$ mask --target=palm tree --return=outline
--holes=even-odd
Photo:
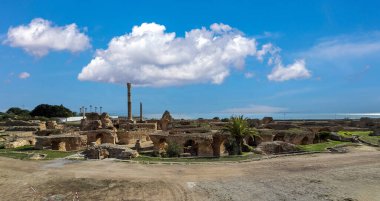
[[[244,116],[242,115],[240,116],[233,116],[231,117],[229,122],[222,130],[222,132],[229,132],[231,135],[235,140],[237,144],[238,152],[239,155],[242,155],[242,151],[243,139],[248,136],[258,136],[254,129],[250,128],[247,122],[247,119],[242,117]]]

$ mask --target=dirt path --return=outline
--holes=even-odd
[[[72,200],[77,191],[80,200],[308,200],[380,200],[380,151],[363,149],[352,153],[342,154],[321,154],[287,157],[253,162],[241,163],[190,165],[154,165],[132,164],[107,160],[99,161],[69,161],[65,160],[45,161],[24,161],[5,158],[0,158],[0,200],[44,200],[44,198],[53,198],[57,200]]]

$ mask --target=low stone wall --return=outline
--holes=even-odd
[[[39,130],[39,127],[37,126],[13,126],[6,128],[5,131],[32,131],[34,132]]]
[[[263,129],[258,129],[259,135],[261,137],[255,137],[256,145],[258,145],[263,142],[279,141],[283,141],[289,143],[298,145],[313,144],[315,137],[315,133],[312,132],[308,130],[298,129],[281,130]]]
[[[13,141],[5,143],[4,148],[8,149],[20,147],[30,145],[34,145],[36,141],[34,137],[28,137],[26,138],[18,138]]]
[[[7,120],[4,124],[5,127],[11,127],[9,128],[10,130],[8,131],[31,131],[32,128],[36,130],[42,130],[46,129],[46,125],[45,122],[36,120],[37,121],[32,121],[14,120]]]
[[[132,131],[147,130],[153,131],[153,132],[157,130],[157,123],[136,123],[126,122],[124,123],[120,123],[119,126],[120,129],[124,129],[128,131]]]
[[[271,154],[286,153],[290,153],[295,152],[300,150],[293,144],[285,142],[279,141],[275,141],[273,142],[265,142],[260,144],[254,151],[255,153],[264,154]]]
[[[87,140],[86,136],[80,135],[54,135],[50,136],[37,136],[36,139],[35,148],[38,149],[49,149],[63,151],[70,151],[83,149],[86,145],[87,144]]]
[[[102,144],[93,146],[87,148],[83,153],[87,158],[92,159],[117,158],[118,159],[129,159],[137,157],[139,155],[137,151],[131,149],[124,145],[117,145],[105,143],[106,144]]]
[[[38,136],[45,136],[56,135],[63,134],[63,130],[59,129],[45,129],[47,130],[42,130],[35,132],[35,135]]]

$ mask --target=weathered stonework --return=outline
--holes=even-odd
[[[293,144],[281,141],[275,141],[273,142],[264,142],[259,145],[258,146],[254,151],[255,153],[264,154],[271,154],[286,153],[290,153],[295,152],[300,150]]]
[[[150,141],[150,139],[149,135],[153,133],[155,131],[145,130],[139,130],[137,131],[119,131],[117,132],[118,144],[135,144],[137,141],[142,142]]]
[[[28,138],[19,138],[11,142],[9,142],[5,143],[4,148],[6,148],[7,149],[20,147],[28,145],[34,145],[36,141],[34,137],[30,137]]]
[[[105,143],[106,144],[102,144],[88,147],[83,153],[86,157],[86,158],[93,159],[116,158],[119,159],[129,159],[137,157],[139,155],[137,151],[131,149],[124,145],[117,145]]]
[[[53,135],[51,136],[40,136],[36,137],[36,141],[35,148],[38,149],[49,149],[63,151],[70,151],[84,149],[82,148],[86,147],[87,141],[86,136],[80,135]]]
[[[100,144],[105,143],[116,144],[118,141],[116,131],[105,129],[99,129],[101,130],[96,130],[86,131],[80,134],[88,136],[87,137],[87,144],[90,145],[91,143]]]
[[[165,131],[171,129],[172,127],[173,118],[172,117],[168,111],[165,111],[162,116],[161,121],[160,119],[161,130]]]
[[[214,156],[218,157],[224,154],[225,151],[223,143],[226,140],[228,136],[227,134],[223,134],[217,131],[212,131],[205,133],[187,133],[185,134],[181,133],[177,133],[171,134],[168,132],[162,131],[158,131],[150,135],[150,139],[151,139],[154,145],[154,150],[159,153],[165,152],[168,144],[170,143],[174,143],[180,146],[180,154],[188,153],[192,156],[214,157]]]
[[[254,144],[247,143],[250,145],[258,145],[261,143],[265,142],[278,141],[282,141],[293,144],[299,145],[312,144],[314,141],[315,135],[316,134],[308,130],[296,129],[284,130],[262,129],[258,129],[258,132],[260,137],[254,137],[254,140],[248,139],[245,140],[248,142],[252,141],[256,143]]]
[[[87,131],[89,130],[108,129],[112,130],[116,130],[112,122],[112,121],[107,113],[102,113],[104,114],[100,115],[97,113],[90,113],[86,114],[86,119],[82,119],[81,122],[81,130]]]

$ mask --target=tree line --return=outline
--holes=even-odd
[[[70,117],[75,116],[75,113],[70,110],[62,105],[58,105],[40,104],[30,111],[26,109],[18,108],[20,107],[12,107],[8,109],[5,113],[0,114],[1,115],[7,117],[19,117],[25,119],[25,118],[40,117],[50,118],[59,117]]]

